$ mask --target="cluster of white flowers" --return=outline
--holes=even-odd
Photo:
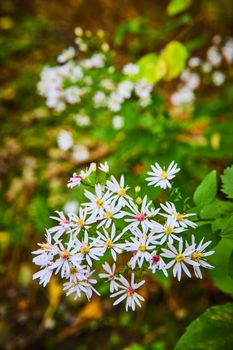
[[[194,56],[189,59],[188,64],[186,68],[182,73],[180,77],[181,83],[178,88],[171,96],[171,103],[175,106],[190,104],[194,103],[195,97],[195,92],[200,86],[201,82],[214,84],[216,87],[221,86],[225,82],[226,78],[224,71],[226,69],[225,65],[233,64],[233,38],[228,38],[224,43],[222,39],[219,35],[215,35],[212,40],[212,45],[207,49],[206,53],[206,57],[202,60],[200,57]]]
[[[46,242],[39,245],[39,249],[33,252],[34,256],[33,261],[41,269],[33,275],[33,279],[39,278],[40,283],[44,286],[48,283],[53,274],[59,274],[64,281],[64,289],[68,295],[73,294],[76,299],[85,294],[89,301],[94,293],[99,295],[96,285],[104,278],[109,284],[110,297],[115,299],[114,306],[125,300],[125,308],[135,310],[136,305],[140,306],[144,299],[142,295],[138,293],[138,289],[144,284],[146,280],[141,280],[142,272],[146,279],[146,272],[155,273],[160,270],[167,278],[170,268],[180,282],[183,272],[190,278],[192,270],[197,278],[202,278],[201,268],[213,268],[206,262],[206,257],[214,253],[213,251],[204,252],[211,242],[195,242],[195,235],[190,235],[188,231],[196,228],[197,224],[190,219],[196,214],[178,212],[174,203],[170,202],[160,203],[157,208],[145,194],[144,198],[138,197],[139,187],[133,191],[126,185],[124,176],[122,174],[119,181],[113,176],[109,176],[109,167],[106,161],[97,168],[102,172],[101,178],[105,177],[104,182],[95,184],[97,174],[92,175],[97,169],[96,164],[92,163],[86,170],[82,170],[79,174],[74,173],[68,183],[69,188],[78,186],[79,190],[83,189],[86,201],[80,205],[77,213],[73,212],[64,213],[58,210],[52,218],[57,223],[46,231]],[[162,189],[171,188],[171,181],[180,170],[174,160],[166,169],[155,163],[148,175],[147,181],[149,186],[157,186]],[[122,266],[122,261],[127,261],[126,265]],[[126,260],[120,259],[123,254]]]
[[[129,63],[123,66],[121,70],[115,68],[111,62],[111,53],[100,45],[92,51],[88,46],[88,41],[92,35],[90,31],[86,31],[86,40],[83,36],[85,32],[80,28],[76,28],[75,33],[77,37],[75,41],[77,48],[70,47],[62,52],[57,59],[58,65],[53,67],[47,66],[42,70],[38,88],[39,93],[46,98],[47,106],[60,113],[66,110],[67,115],[73,115],[75,111],[74,119],[79,127],[86,127],[92,124],[92,120],[86,113],[86,109],[90,115],[90,108],[97,109],[106,109],[110,112],[113,129],[117,130],[124,127],[124,106],[129,103],[133,104],[138,103],[143,109],[151,103],[152,99],[151,97],[154,85],[141,78],[139,74],[139,68],[137,64]],[[101,32],[96,35],[101,38],[104,34]],[[83,109],[77,111],[77,105]],[[86,49],[83,48],[86,44]]]

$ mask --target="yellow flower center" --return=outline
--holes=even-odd
[[[97,208],[98,207],[102,207],[104,202],[103,201],[101,198],[98,198],[96,201]]]
[[[164,229],[165,234],[169,235],[170,234],[173,232],[172,226],[171,228],[168,224],[166,227],[165,225],[165,231]]]
[[[106,244],[106,248],[111,249],[113,246],[113,242],[109,239],[107,239]]]
[[[140,245],[138,249],[140,252],[145,252],[146,250],[146,246],[144,245]]]
[[[124,188],[120,188],[118,192],[118,195],[122,197],[124,197],[126,193],[126,190]]]
[[[70,274],[73,274],[77,273],[77,268],[73,266],[71,267],[70,268]]]
[[[43,251],[44,250],[46,250],[50,249],[51,245],[52,244],[46,243],[45,242],[42,246]]]
[[[69,258],[69,254],[67,250],[63,250],[65,251],[61,251],[60,254],[61,259],[66,260]]]
[[[184,256],[183,255],[179,253],[176,257],[176,261],[179,262],[183,261],[184,260]]]
[[[85,221],[79,218],[78,217],[77,224],[79,228],[81,228],[85,226]]]
[[[192,260],[196,261],[194,262],[199,262],[200,258],[201,260],[202,254],[199,252],[197,251],[193,253],[192,256]]]
[[[107,219],[111,219],[112,217],[112,212],[108,211],[106,211],[105,214],[104,214]]]
[[[178,212],[178,213],[175,214],[176,220],[179,221],[183,220],[183,215]]]
[[[160,176],[162,180],[166,180],[168,177],[168,175],[166,171],[164,170],[162,171]]]
[[[81,253],[83,254],[87,254],[90,250],[89,246],[88,245],[84,245],[81,249]]]

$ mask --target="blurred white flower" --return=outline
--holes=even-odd
[[[233,63],[233,38],[231,38],[227,40],[222,49],[223,55],[228,63]]]
[[[117,115],[113,117],[112,122],[113,128],[117,130],[122,128],[124,125],[124,120],[122,116],[118,115]]]
[[[207,58],[210,63],[214,66],[218,66],[220,65],[222,61],[222,57],[218,50],[216,46],[211,46],[207,51]]]
[[[75,122],[76,120],[77,125],[82,127],[82,126],[86,127],[84,126],[89,126],[91,124],[90,117],[86,115],[82,114],[77,114],[74,116]]]
[[[64,206],[63,209],[66,214],[73,213],[77,212],[79,205],[78,207],[78,202],[73,200],[74,201],[67,201]]]
[[[64,50],[57,58],[57,60],[59,63],[63,63],[71,59],[75,56],[75,49],[73,47],[69,47],[69,48]]]
[[[202,67],[202,71],[205,73],[210,73],[212,69],[212,66],[210,62],[207,61],[203,63],[201,69]]]
[[[125,75],[132,76],[137,74],[139,70],[139,68],[136,64],[130,63],[126,64],[123,68],[123,70],[122,70]]]
[[[195,68],[199,66],[200,66],[201,62],[201,59],[198,57],[191,57],[188,62],[189,67],[194,68]]]
[[[99,91],[98,91],[94,94],[93,99],[94,105],[97,109],[98,108],[106,106],[107,100],[107,96],[103,93],[105,92]]]
[[[215,71],[212,75],[212,78],[214,85],[219,86],[220,86],[224,83],[225,79],[225,74],[219,71]]]
[[[99,168],[98,166],[99,170],[100,170],[106,173],[110,172],[109,171],[109,166],[106,160],[105,163],[100,163]]]
[[[73,141],[72,134],[69,132],[65,130],[61,130],[59,133],[57,140],[58,146],[61,150],[66,151],[72,147],[73,145]]]
[[[72,159],[73,158],[75,160],[80,162],[85,161],[89,158],[90,154],[88,147],[82,144],[78,144],[73,147]]]
[[[123,82],[119,84],[117,90],[117,94],[123,98],[126,99],[130,98],[132,93],[133,87],[133,83],[129,81],[123,81]]]
[[[189,87],[185,86],[180,89],[172,94],[170,100],[171,98],[171,103],[176,106],[184,105],[185,104],[189,104],[193,102],[195,98],[195,96],[193,92]]]
[[[109,109],[114,112],[118,112],[121,108],[121,105],[123,101],[123,99],[120,95],[116,93],[113,93],[109,96],[107,104]]]

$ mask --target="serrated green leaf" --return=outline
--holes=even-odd
[[[224,192],[227,196],[229,198],[233,199],[233,164],[232,166],[225,169],[223,175],[221,176],[222,184],[222,192]]]
[[[227,221],[225,227],[224,225],[223,229],[221,233],[221,237],[222,236],[227,239],[233,239],[233,214]]]
[[[216,171],[214,170],[208,174],[197,188],[194,194],[194,202],[197,206],[200,205],[204,206],[205,205],[211,203],[214,199],[216,195],[217,191],[217,186]]]
[[[227,350],[231,350],[233,342],[233,303],[228,303],[224,305],[216,306],[212,307],[207,310],[199,317],[189,325],[186,331],[180,339],[176,345],[174,350],[218,350],[222,349]]]

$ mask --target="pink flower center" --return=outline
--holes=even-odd
[[[152,258],[152,262],[154,263],[158,263],[160,259],[160,257],[156,255],[155,254]]]
[[[130,285],[126,290],[127,297],[128,296],[132,296],[134,294],[134,290]]]
[[[135,217],[137,221],[141,222],[142,221],[146,218],[145,217],[143,213],[137,213]]]
[[[73,177],[77,179],[78,179],[82,180],[82,176],[80,175],[74,175]]]
[[[65,219],[61,221],[60,225],[69,225],[70,223],[70,221],[66,219]]]

